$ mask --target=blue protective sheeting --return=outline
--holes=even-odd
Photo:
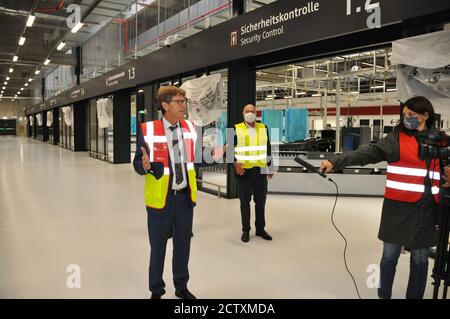
[[[306,139],[308,134],[308,111],[305,109],[286,109],[286,118],[285,141],[288,142],[293,142]]]
[[[269,137],[272,143],[280,143],[282,139],[283,133],[282,129],[283,127],[283,110],[264,109],[262,111],[262,115],[261,122],[267,126],[269,130]]]
[[[227,113],[226,111],[222,111],[220,116],[216,122],[216,128],[222,133],[221,136],[218,133],[217,138],[216,145],[223,145],[226,143],[227,133]]]
[[[135,136],[136,132],[136,116],[131,116],[131,122],[130,124],[131,134],[134,134]]]

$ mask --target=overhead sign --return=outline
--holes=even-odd
[[[310,14],[318,13],[320,9],[320,1],[311,1],[304,6],[295,8],[267,16],[266,18],[261,18],[258,22],[250,23],[241,26],[239,32],[234,30],[231,34],[231,47],[242,47],[249,44],[258,44],[262,41],[285,34],[284,33],[284,23],[296,19],[300,19]]]
[[[70,97],[73,99],[75,99],[79,97],[83,97],[85,92],[84,89],[84,87],[81,87],[77,89],[70,92]]]
[[[131,62],[103,75],[84,83],[77,87],[58,95],[57,106],[62,106],[86,99],[103,95],[111,92],[144,84],[156,80],[202,68],[297,46],[375,28],[381,28],[407,20],[440,12],[450,10],[450,1],[445,0],[424,1],[420,0],[284,0],[277,1],[198,33]],[[151,70],[151,72],[136,72],[139,70]],[[47,101],[46,108],[51,108]]]
[[[123,71],[121,72],[107,77],[105,81],[105,86],[108,87],[115,86],[119,83],[119,79],[125,77],[125,72]]]

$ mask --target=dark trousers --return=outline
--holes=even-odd
[[[429,248],[424,249],[411,249],[410,266],[410,271],[408,285],[406,295],[406,299],[423,299],[428,275],[428,266]],[[401,252],[401,245],[386,243],[385,241],[383,250],[383,254],[380,266],[380,287],[378,290],[379,297],[383,299],[390,299],[392,294],[392,288],[396,271],[397,262]]]
[[[256,232],[260,232],[264,230],[265,226],[265,206],[267,194],[267,175],[261,174],[259,168],[245,169],[245,175],[237,177],[239,191],[240,205],[241,209],[242,229],[243,232],[249,232],[251,228],[250,223],[250,202],[253,194],[253,200],[255,204],[255,222]]]
[[[175,195],[170,190],[167,200],[166,208],[162,210],[155,210],[147,207],[148,225],[148,230],[151,249],[150,254],[149,279],[149,288],[152,293],[156,293],[162,295],[165,293],[165,283],[163,279],[163,273],[167,241],[173,229],[173,251],[172,268],[174,285],[176,289],[186,289],[189,278],[188,263],[189,259],[191,238],[193,221],[193,207],[189,199],[189,193],[179,193]]]

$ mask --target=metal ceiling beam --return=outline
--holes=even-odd
[[[43,28],[48,29],[59,30],[66,31],[70,30],[69,28],[61,26],[52,25],[46,24],[34,23],[34,26]]]
[[[115,17],[115,15],[111,16],[111,15],[96,13],[97,12],[93,12],[92,15],[98,16],[101,17],[105,17],[111,19]]]
[[[0,14],[16,16],[28,16],[29,14],[29,12],[20,10],[16,10],[3,8],[0,7]]]
[[[20,62],[15,62],[14,65],[23,66],[37,66],[42,61],[23,61],[23,60]],[[11,59],[0,59],[0,64],[3,64],[7,65],[11,64]]]
[[[96,0],[88,9],[83,15],[81,19],[81,22],[85,20],[94,9],[100,4],[102,0]]]
[[[44,19],[54,21],[58,21],[65,22],[67,18],[63,16],[54,15],[42,13],[36,13],[35,16],[40,19]]]
[[[131,2],[127,4],[119,3],[121,2],[117,2],[110,0],[105,0],[102,2],[106,3],[110,3],[116,5],[121,5],[125,7],[129,6],[131,3],[133,1],[129,1]]]

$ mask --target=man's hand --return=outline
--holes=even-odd
[[[151,169],[151,166],[148,154],[147,153],[145,148],[143,147],[141,147],[141,150],[143,154],[142,159],[143,168],[148,171],[149,170]]]
[[[445,166],[444,169],[444,174],[443,178],[445,182],[443,183],[443,187],[445,188],[449,188],[450,186],[450,166]]]
[[[242,176],[243,176],[245,172],[243,168],[243,164],[238,162],[237,161],[234,165],[235,170],[237,174],[237,175]]]
[[[211,154],[214,161],[216,161],[224,156],[224,155],[226,151],[226,145],[222,146],[217,146],[213,148],[212,149]]]
[[[333,170],[334,166],[332,163],[327,160],[324,160],[321,164],[320,169],[321,171],[325,169],[326,169],[326,173],[327,173]]]
[[[268,180],[272,179],[274,174],[267,174],[267,179],[270,179]]]

